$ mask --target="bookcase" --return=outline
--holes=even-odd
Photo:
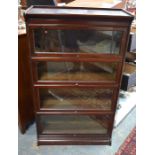
[[[29,50],[28,55],[31,68],[31,75],[33,90],[33,97],[35,110],[38,145],[67,144],[105,144],[110,145],[111,141],[114,119],[119,92],[126,49],[127,49],[130,27],[133,17],[132,15],[125,11],[120,9],[111,9],[68,7],[34,6],[33,6],[26,10],[25,16],[27,31],[27,37],[29,44]]]

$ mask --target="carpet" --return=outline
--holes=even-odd
[[[130,133],[124,142],[120,147],[115,155],[136,155],[136,127],[133,129],[132,129],[131,133]]]

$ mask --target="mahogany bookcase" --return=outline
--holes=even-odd
[[[35,110],[38,145],[65,144],[105,144],[110,145],[111,141],[114,119],[121,81],[122,76],[122,72],[128,41],[131,23],[133,19],[132,15],[125,11],[120,9],[112,9],[69,7],[34,6],[33,6],[26,10],[25,16],[27,31],[27,37],[29,44],[29,51],[28,55],[31,68],[33,92],[33,97]]]

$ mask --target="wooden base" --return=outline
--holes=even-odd
[[[105,138],[105,137],[92,138],[88,137],[87,138],[83,137],[74,137],[76,136],[69,137],[69,135],[66,139],[66,136],[52,136],[54,137],[47,135],[43,135],[45,136],[39,136],[38,141],[38,143],[36,144],[41,145],[111,145],[111,139],[108,137]]]

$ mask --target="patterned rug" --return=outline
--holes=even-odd
[[[131,132],[124,142],[120,147],[118,151],[115,155],[136,155],[136,126]]]

